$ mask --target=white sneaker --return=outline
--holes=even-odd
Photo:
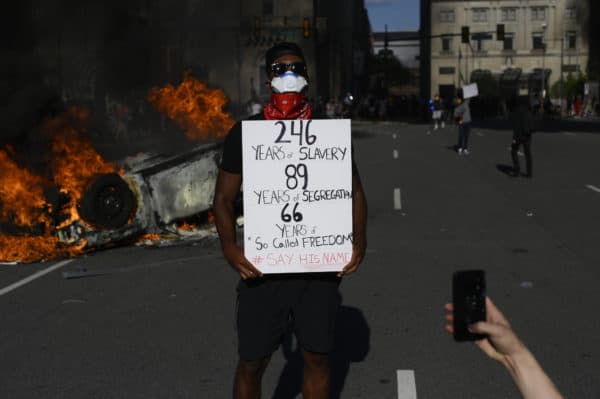
[[[438,130],[438,125],[435,125],[434,127],[434,131],[437,130]]]
[[[441,128],[445,128],[445,122],[442,121],[441,126]]]
[[[458,150],[458,155],[462,155],[463,154],[463,150],[464,149],[460,148]]]
[[[463,153],[464,155],[468,155],[470,154],[469,150],[465,148],[464,150],[463,148]]]

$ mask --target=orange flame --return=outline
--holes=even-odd
[[[224,113],[222,109],[228,101],[224,93],[218,89],[211,89],[205,84],[192,77],[188,70],[184,75],[183,81],[177,88],[170,85],[160,88],[152,88],[147,99],[156,109],[175,121],[180,128],[184,130],[187,137],[192,140],[202,140],[224,136],[234,124],[230,114]]]
[[[44,213],[44,208],[48,206],[44,194],[44,179],[18,166],[9,156],[6,151],[0,150],[0,168],[3,172],[0,176],[0,216],[2,221],[10,223],[20,227],[34,227],[40,223],[47,226],[51,223],[47,213]]]
[[[160,241],[164,239],[161,235],[153,233],[148,233],[141,236],[137,239],[137,242],[142,242],[140,243],[149,242],[153,242]]]
[[[176,227],[180,230],[187,231],[191,231],[196,229],[198,227],[194,224],[193,224],[186,222],[184,222]]]
[[[62,117],[53,119],[48,122],[46,127],[49,133],[55,135],[52,144],[52,168],[54,172],[53,180],[55,185],[59,187],[61,192],[68,195],[70,200],[65,210],[70,217],[61,224],[60,228],[65,226],[79,219],[76,205],[83,195],[86,186],[92,177],[97,174],[115,173],[115,165],[107,162],[94,149],[88,137],[84,135],[89,114],[86,110],[71,108]]]
[[[6,151],[0,149],[0,170],[4,171],[0,176],[0,215],[2,224],[17,226],[22,233],[18,235],[0,235],[0,261],[11,261],[30,262],[76,255],[84,252],[85,242],[79,242],[75,245],[67,246],[59,242],[54,230],[79,219],[76,206],[77,202],[82,196],[90,177],[98,173],[110,173],[115,171],[115,166],[105,161],[101,157],[92,147],[88,138],[84,136],[88,112],[73,108],[58,117],[49,119],[44,123],[43,132],[51,137],[52,141],[51,147],[52,153],[48,155],[52,174],[51,181],[28,171],[12,160]],[[61,210],[52,210],[44,197],[44,188],[55,185],[68,197],[68,203]],[[52,211],[58,212],[64,222],[59,226],[54,226],[53,219],[50,215]]]
[[[0,261],[5,262],[20,262],[29,263],[38,261],[76,256],[84,252],[85,241],[73,246],[66,246],[60,242],[56,236],[49,235],[33,236],[12,236],[0,235]]]

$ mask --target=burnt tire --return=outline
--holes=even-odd
[[[108,229],[115,229],[126,225],[130,218],[133,214],[135,209],[134,195],[125,181],[117,174],[98,175],[86,190],[79,205],[79,212],[82,219],[96,227]]]

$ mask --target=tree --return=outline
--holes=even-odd
[[[568,98],[569,97],[574,98],[578,95],[583,95],[584,89],[584,85],[586,81],[586,76],[580,73],[576,76],[574,76],[570,72],[564,80],[563,78],[563,89],[562,93],[564,98]],[[552,86],[550,90],[551,96],[554,98],[558,98],[560,94],[560,81],[556,81]]]
[[[412,74],[389,49],[382,49],[375,55],[370,56],[368,66],[369,64],[369,74],[374,81],[378,82],[377,89],[387,92],[390,87],[397,86],[409,83],[412,81]]]

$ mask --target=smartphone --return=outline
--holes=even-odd
[[[453,336],[456,341],[473,341],[483,339],[487,336],[480,334],[474,334],[468,331],[468,326],[479,321],[486,321],[486,314],[485,299],[486,295],[485,272],[482,270],[465,270],[461,271],[457,271],[453,274],[452,293],[453,291],[454,323],[453,321],[454,332]]]

